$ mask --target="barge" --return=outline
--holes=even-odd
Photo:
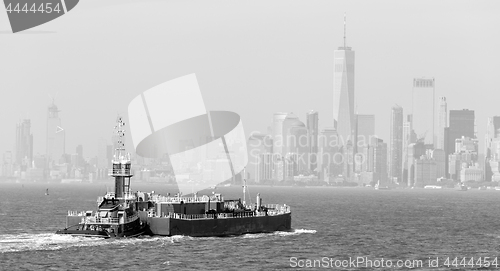
[[[196,237],[201,236],[227,236],[251,233],[264,233],[291,230],[291,206],[274,204],[263,205],[261,195],[257,194],[255,203],[248,203],[245,199],[246,181],[243,187],[243,199],[226,199],[220,194],[216,194],[199,196],[195,193],[187,198],[179,193],[173,196],[138,191],[132,192],[130,188],[130,181],[133,174],[131,167],[130,155],[124,153],[125,149],[123,141],[124,132],[122,128],[125,124],[119,116],[117,122],[118,146],[115,151],[112,167],[109,173],[115,180],[115,188],[113,192],[107,192],[105,196],[97,198],[97,207],[95,211],[69,211],[66,220],[66,228],[57,231],[56,233],[80,236],[109,238],[132,237],[143,235],[159,235],[164,236],[183,235]]]

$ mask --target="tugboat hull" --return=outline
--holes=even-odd
[[[73,236],[93,237],[102,238],[110,238],[111,236],[105,231],[84,230],[71,229],[64,229],[56,231],[56,234],[65,234]]]
[[[147,225],[143,223],[138,219],[130,223],[117,225],[113,225],[105,224],[97,226],[92,224],[93,227],[99,229],[91,230],[88,228],[92,225],[87,225],[84,223],[79,223],[82,219],[82,217],[74,216],[67,216],[67,228],[60,230],[56,231],[56,234],[66,234],[76,236],[110,238],[135,237],[147,233]]]
[[[56,234],[65,234],[75,236],[88,237],[109,238],[117,238],[136,237],[144,234],[148,231],[146,226],[142,226],[138,228],[124,232],[122,232],[117,234],[111,233],[105,230],[80,230],[79,228],[73,227],[56,231]]]

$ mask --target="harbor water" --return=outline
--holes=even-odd
[[[260,193],[264,203],[285,203],[292,207],[292,231],[224,237],[211,237],[195,238],[183,236],[146,236],[128,239],[99,239],[56,235],[54,231],[65,227],[65,217],[68,210],[95,210],[97,197],[103,195],[113,183],[73,184],[61,184],[42,182],[0,183],[0,270],[7,270],[254,270],[309,269],[356,270],[360,269],[443,270],[485,270],[476,265],[478,259],[494,260],[500,256],[500,225],[499,210],[500,191],[490,190],[471,190],[463,192],[452,189],[410,189],[376,190],[368,188],[292,187],[248,186],[251,196],[245,200],[255,202],[256,193]],[[161,184],[134,183],[131,190],[152,191],[162,194],[172,193],[172,187]],[[226,187],[216,187],[215,192],[223,194],[225,198],[243,198],[241,185]],[[474,259],[474,265],[459,265],[463,259]],[[450,265],[455,258],[459,260],[455,266],[445,265],[448,258]],[[393,266],[377,266],[383,260]],[[396,266],[398,261],[407,263],[406,267]],[[432,260],[438,260],[438,266],[431,266]],[[352,264],[353,259],[366,262]],[[422,265],[410,266],[420,261]],[[370,260],[373,266],[366,266]]]

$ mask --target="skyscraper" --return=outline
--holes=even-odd
[[[282,131],[283,143],[282,150],[281,154],[284,158],[290,151],[291,142],[294,140],[292,135],[290,132],[290,128],[297,126],[306,127],[292,111],[291,113],[287,114],[286,117],[282,123]]]
[[[492,139],[496,138],[500,138],[500,116],[495,116],[491,117],[488,117],[487,122],[486,140],[485,147],[485,153],[488,157],[488,152],[491,152],[491,143]]]
[[[355,165],[355,170],[358,172],[364,172],[368,171],[369,148],[373,148],[376,142],[375,131],[375,115],[365,115],[357,114],[356,117],[356,145],[354,150],[356,154]]]
[[[376,141],[375,146],[373,150],[374,154],[374,170],[373,168],[374,176],[374,181],[379,183],[382,187],[383,186],[393,183],[387,180],[387,144],[382,141],[384,140],[377,138]]]
[[[107,141],[103,138],[100,138],[98,141],[97,156],[97,167],[100,169],[104,169],[108,168],[108,145]]]
[[[334,75],[333,98],[333,110],[334,128],[337,132],[339,137],[339,143],[345,146],[350,139],[353,145],[352,139],[355,127],[354,102],[354,62],[355,54],[351,47],[347,47],[346,42],[346,36],[345,31],[346,27],[345,18],[344,19],[344,45],[336,50],[334,52]]]
[[[463,181],[469,181],[466,179],[460,179],[462,170],[471,167],[475,168],[478,160],[478,139],[463,136],[460,138],[455,139],[455,149],[454,153],[449,155],[449,175],[451,179]],[[482,173],[481,176],[482,179]]]
[[[434,144],[434,107],[434,90],[435,82],[434,78],[429,79],[423,78],[416,78],[413,80],[412,103],[413,129],[417,136],[418,141],[422,139],[425,144]]]
[[[287,113],[281,112],[275,112],[273,118],[273,153],[276,155],[282,155],[283,145],[284,147],[283,130],[283,122],[285,119],[287,115]]]
[[[309,171],[309,150],[310,148],[308,140],[309,139],[308,134],[308,129],[304,126],[299,125],[295,125],[289,128],[290,139],[288,141],[289,145],[288,149],[290,154],[294,154],[297,160],[295,160],[297,165],[296,167],[298,171]]]
[[[83,147],[82,145],[78,145],[76,148],[76,153],[78,154],[79,158],[83,160]]]
[[[414,167],[414,181],[413,186],[418,187],[423,187],[427,185],[436,183],[437,177],[437,168],[435,159],[432,156],[432,150],[427,149],[425,153],[419,158],[415,160]]]
[[[462,110],[449,110],[449,127],[445,131],[445,144],[446,172],[450,172],[448,169],[449,163],[448,161],[449,155],[455,153],[455,140],[464,137],[475,138],[475,115],[473,110],[464,109]]]
[[[403,161],[402,157],[403,153],[403,109],[400,105],[396,105],[392,107],[391,114],[390,133],[389,168],[389,176],[392,181],[395,177],[398,183],[402,183],[402,169]]]
[[[318,124],[319,120],[318,116],[318,112],[312,110],[306,113],[306,124],[308,132],[309,138],[309,152],[310,158],[309,165],[309,169],[313,171],[315,170],[317,166],[318,144]]]
[[[408,153],[409,153],[410,144],[415,143],[416,141],[416,136],[413,130],[412,123],[412,115],[410,114],[408,115],[407,115],[406,119],[403,123],[402,154],[402,177],[403,183],[404,183],[408,184],[409,174],[409,165],[408,161],[409,157]]]
[[[444,150],[440,149],[432,149],[434,150],[430,150],[430,154],[431,158],[435,161],[436,167],[436,178],[445,178],[446,176],[445,168],[445,163],[446,159],[445,158],[445,154]]]
[[[462,110],[450,110],[449,112],[450,116],[449,121],[449,129],[447,141],[450,153],[453,153],[455,150],[455,139],[461,138],[463,136],[471,138],[475,138],[475,114],[473,110],[464,109]]]
[[[284,145],[282,149],[282,155],[285,159],[284,164],[286,172],[285,176],[287,176],[289,180],[293,179],[293,175],[289,175],[292,173],[294,174],[301,170],[307,170],[308,164],[309,143],[308,142],[308,131],[306,127],[294,113],[288,113],[283,123],[283,134]]]
[[[16,144],[15,161],[17,165],[21,167],[21,171],[26,171],[26,169],[31,167],[33,159],[33,136],[30,130],[31,124],[29,119],[25,119],[18,124],[16,128]]]
[[[246,171],[249,175],[249,179],[260,183],[259,165],[261,165],[260,159],[262,159],[262,154],[269,153],[266,147],[266,138],[270,138],[269,136],[264,134],[258,133],[252,133],[248,139],[247,149],[248,151],[248,162],[246,167]]]
[[[447,118],[447,106],[446,97],[442,97],[440,98],[439,107],[439,118],[437,136],[436,149],[439,149],[444,150],[444,144],[445,140],[444,138],[445,128],[448,127]]]
[[[12,176],[13,172],[13,165],[12,152],[10,151],[6,151],[3,155],[3,160],[1,166],[1,172],[0,176],[7,177],[8,177]]]
[[[339,151],[338,140],[338,136],[336,130],[332,128],[326,128],[321,131],[318,140],[319,145],[318,162],[318,172],[320,172],[320,179],[325,180],[332,180],[336,177],[342,174],[342,168],[344,156]]]
[[[500,181],[500,171],[499,173],[500,159],[500,116],[494,116],[492,117],[488,117],[487,124],[487,129],[485,139],[485,152],[484,171],[485,181]]]
[[[424,141],[418,141],[415,143],[410,143],[408,147],[407,158],[407,169],[408,167],[407,174],[407,183],[409,187],[411,187],[415,186],[415,174],[416,176],[415,167],[417,162],[421,157],[421,156],[426,154],[426,145],[422,142]]]
[[[63,128],[61,128],[61,120],[58,115],[59,110],[53,101],[52,104],[48,107],[47,126],[47,141],[46,145],[47,161],[49,165],[49,169],[53,164],[57,164],[65,152],[65,132]]]
[[[260,154],[260,159],[258,160],[257,171],[258,176],[255,178],[257,182],[270,181],[276,178],[273,175],[274,169],[273,154],[269,152],[265,153]]]

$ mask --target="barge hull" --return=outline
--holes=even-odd
[[[166,236],[181,235],[196,237],[211,236],[223,236],[238,235],[250,233],[263,233],[279,231],[287,231],[291,229],[291,213],[279,214],[281,215],[231,218],[203,219],[196,219],[190,220],[165,217],[147,217],[147,225],[149,226],[150,234]]]

